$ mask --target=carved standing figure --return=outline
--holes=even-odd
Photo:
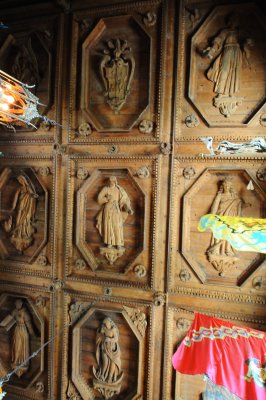
[[[12,213],[7,221],[4,222],[4,228],[6,232],[10,233],[10,241],[19,252],[21,252],[30,246],[33,240],[33,234],[35,230],[33,226],[33,220],[35,215],[36,209],[36,205],[38,196],[32,184],[25,175],[19,175],[17,179],[20,185],[15,194],[13,202]]]
[[[100,192],[98,196],[98,202],[102,207],[97,217],[97,224],[96,226],[105,243],[108,248],[113,248],[115,245],[119,249],[123,248],[124,244],[123,224],[129,214],[133,214],[133,209],[132,211],[130,200],[125,190],[117,184],[117,180],[115,176],[111,176],[109,179],[109,185],[104,187]]]
[[[245,203],[236,193],[233,187],[232,181],[225,178],[222,182],[220,188],[217,193],[213,202],[210,213],[222,216],[241,216],[242,207]],[[211,244],[207,251],[207,255],[209,260],[216,269],[222,274],[226,264],[228,266],[234,264],[237,260],[235,251],[230,244],[226,240],[222,240],[212,237]]]
[[[98,329],[96,339],[96,358],[98,365],[97,371],[94,370],[95,377],[103,382],[112,383],[116,383],[121,377],[121,365],[120,348],[118,342],[119,334],[118,329],[116,325],[111,318],[105,318],[102,323],[101,327]]]
[[[242,102],[242,98],[233,96],[240,90],[241,74],[243,61],[244,59],[249,66],[248,60],[250,56],[249,48],[253,45],[253,41],[249,38],[245,39],[241,47],[240,29],[237,15],[233,13],[229,15],[226,27],[217,34],[214,39],[212,45],[203,50],[203,55],[211,59],[217,56],[207,72],[207,78],[214,83],[214,91],[217,95],[214,100],[214,105],[220,108],[220,111],[224,116],[229,117],[235,110],[237,105]]]
[[[31,321],[31,317],[26,309],[23,305],[23,301],[20,299],[15,300],[15,309],[11,313],[10,317],[12,320],[15,326],[13,334],[11,341],[11,365],[14,370],[17,367],[21,364],[25,362],[30,355],[30,336],[28,335],[33,335],[34,333]],[[29,361],[28,361],[16,371],[16,376],[20,377],[28,370],[29,366]]]

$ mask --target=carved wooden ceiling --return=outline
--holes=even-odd
[[[1,1],[1,20],[8,28],[0,29],[0,68],[28,84],[36,84],[33,90],[43,104],[39,112],[57,121],[59,126],[37,122],[37,131],[20,127],[14,132],[4,127],[0,128],[0,149],[4,154],[0,164],[0,376],[7,374],[46,342],[52,340],[37,356],[20,368],[5,387],[8,399],[27,399],[200,400],[205,390],[203,378],[176,374],[171,367],[171,356],[189,328],[195,310],[265,331],[266,273],[265,255],[253,252],[235,252],[228,244],[215,241],[210,231],[199,232],[197,226],[201,216],[213,210],[223,214],[265,218],[266,176],[265,152],[211,155],[201,139],[212,136],[214,149],[224,140],[245,144],[257,137],[266,138],[266,60],[265,53],[266,13],[264,1],[194,1],[154,0],[132,1],[90,0],[20,1]],[[254,190],[247,190],[251,180]]]

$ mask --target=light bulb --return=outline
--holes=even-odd
[[[10,103],[11,105],[11,103],[15,103],[13,102],[15,101],[13,96],[9,95],[7,96],[6,97],[6,98],[9,104]]]
[[[0,106],[1,109],[5,111],[8,111],[9,107],[8,104],[4,103],[1,103]]]

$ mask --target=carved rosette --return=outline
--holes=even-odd
[[[183,173],[184,178],[187,179],[191,179],[195,176],[196,172],[194,168],[189,166],[189,167],[184,168]]]
[[[179,274],[180,280],[184,282],[186,282],[190,280],[191,279],[191,275],[189,271],[186,269],[181,269],[180,273]]]
[[[148,168],[145,166],[140,167],[137,171],[137,175],[140,179],[144,179],[149,177],[150,176],[150,172]]]
[[[266,181],[266,168],[262,167],[260,168],[259,168],[256,174],[257,178],[261,181]]]
[[[75,262],[75,268],[80,271],[85,270],[86,268],[86,262],[82,259],[77,259]]]
[[[104,84],[105,94],[108,104],[115,113],[119,112],[125,103],[130,91],[131,82],[134,74],[135,66],[135,61],[131,49],[128,45],[127,41],[117,38],[115,39],[110,39],[107,43],[107,49],[104,50],[104,55],[101,61],[100,70],[101,77]]]
[[[155,12],[151,11],[148,12],[143,16],[143,20],[144,24],[148,27],[154,26],[156,24],[157,20],[157,16]]]
[[[195,114],[191,114],[187,116],[186,115],[185,122],[186,126],[189,128],[193,128],[198,126],[200,122],[198,118]]]
[[[88,170],[86,168],[82,167],[80,167],[77,171],[77,177],[78,179],[83,180],[87,178],[89,174]]]
[[[137,277],[140,278],[144,278],[146,275],[146,268],[142,265],[138,264],[140,265],[137,265],[134,267],[134,271]]]
[[[92,129],[90,124],[88,123],[82,123],[81,125],[80,123],[78,130],[78,134],[83,137],[89,136],[92,132]]]
[[[152,133],[152,132],[154,128],[154,123],[152,121],[144,119],[144,120],[141,121],[139,125],[139,130],[141,133],[148,134]]]

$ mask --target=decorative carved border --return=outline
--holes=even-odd
[[[96,157],[97,156],[90,157],[86,157],[82,155],[70,155],[68,162],[67,201],[70,210],[72,210],[68,217],[73,221],[74,191],[74,184],[73,173],[71,165],[71,161],[83,160],[88,162],[97,160],[99,166],[101,161],[107,162],[113,169],[118,163],[118,167],[126,168],[128,166],[119,164],[119,161],[130,161],[132,160],[145,161],[149,160],[154,161],[152,175],[152,188],[150,228],[151,232],[150,257],[151,262],[150,273],[150,284],[141,284],[141,282],[137,282],[119,281],[119,278],[115,278],[118,280],[108,280],[108,278],[94,277],[88,277],[66,276],[70,273],[69,266],[69,256],[71,247],[72,233],[69,228],[69,224],[68,223],[66,234],[66,241],[64,253],[65,255],[65,277],[66,281],[74,281],[98,284],[103,284],[107,286],[124,287],[138,287],[142,289],[152,289],[154,285],[154,280],[153,280],[157,263],[156,262],[157,230],[156,230],[158,218],[159,206],[159,198],[158,194],[160,183],[161,156],[122,156],[110,157],[106,156]]]
[[[230,292],[232,293],[222,291],[201,289],[202,288],[190,287],[178,286],[169,292],[172,294],[178,294],[186,296],[190,296],[194,297],[201,298],[220,300],[224,300],[229,302],[240,303],[244,303],[260,305],[266,305],[266,300],[264,296],[254,295],[242,293],[236,293]]]

